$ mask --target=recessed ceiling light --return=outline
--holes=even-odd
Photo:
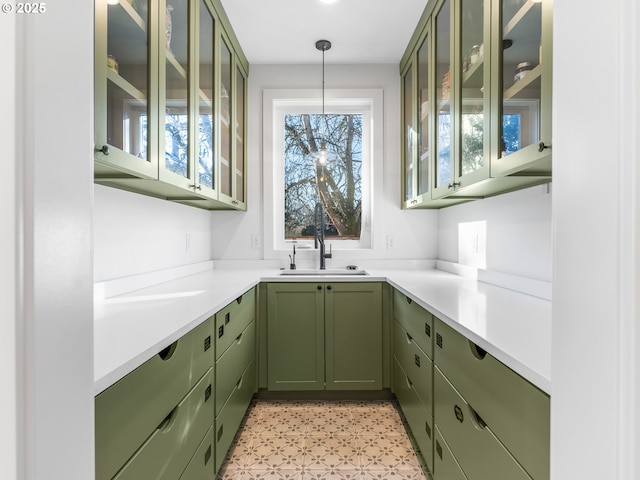
[[[339,0],[318,0],[322,3],[327,4],[332,4],[337,2]]]

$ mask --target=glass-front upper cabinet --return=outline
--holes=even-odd
[[[231,134],[232,116],[232,72],[232,56],[231,51],[224,36],[221,41],[220,54],[221,63],[220,86],[220,105],[219,120],[220,142],[220,175],[221,179],[220,192],[224,195],[230,198],[232,197],[232,160],[233,138]]]
[[[186,189],[195,189],[193,165],[191,159],[194,152],[192,143],[193,133],[190,123],[190,96],[194,88],[194,80],[192,74],[192,62],[189,56],[190,26],[194,25],[189,19],[191,0],[171,0],[171,4],[167,3],[164,7],[164,15],[160,24],[164,32],[164,41],[160,41],[160,91],[159,116],[161,128],[160,143],[160,159],[161,165],[159,178],[164,181],[175,184]]]
[[[246,118],[245,114],[246,108],[246,97],[247,93],[246,76],[239,65],[236,66],[236,74],[235,121],[235,154],[234,177],[234,200],[232,200],[233,205],[245,204],[246,183],[245,168],[246,146],[245,142],[246,122]]]
[[[452,0],[444,0],[435,8],[433,17],[434,39],[434,59],[432,71],[435,81],[434,91],[435,95],[434,138],[434,197],[440,197],[450,193],[455,186],[454,160],[455,156],[454,125],[452,114],[452,109],[454,98],[454,91],[452,87],[452,59],[454,39],[454,30]]]
[[[415,116],[414,97],[414,63],[409,63],[405,71],[402,75],[402,84],[401,82],[403,104],[402,105],[402,155],[404,160],[403,175],[403,205],[406,207],[414,205],[418,202],[414,197],[415,188],[414,183],[414,173],[416,160],[415,149],[416,137]]]
[[[95,44],[95,141],[96,175],[109,175],[112,165],[124,173],[144,178],[155,178],[157,174],[157,158],[151,154],[157,142],[157,136],[150,132],[148,127],[156,122],[150,100],[154,97],[154,84],[149,76],[157,60],[148,46],[155,33],[154,24],[151,20],[156,12],[155,3],[145,0],[121,1],[114,4],[105,0],[97,0],[96,5]]]
[[[494,120],[499,134],[493,147],[494,173],[500,175],[530,167],[529,175],[537,171],[550,172],[551,120],[552,0],[498,0],[500,18],[500,32],[495,50],[499,60],[497,74],[500,81],[496,82],[498,105],[498,117]],[[549,159],[546,163],[540,160]]]
[[[195,100],[197,105],[198,113],[197,117],[198,121],[196,140],[197,176],[199,189],[204,192],[216,190],[217,173],[215,159],[214,98],[215,56],[215,22],[205,0],[199,0],[199,27],[198,50],[198,89]]]

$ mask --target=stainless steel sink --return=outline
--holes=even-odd
[[[364,270],[330,269],[323,270],[315,269],[299,269],[297,270],[284,270],[280,271],[280,275],[285,276],[364,276],[369,274]]]

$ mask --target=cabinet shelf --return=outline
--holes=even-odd
[[[167,50],[165,52],[166,58],[168,62],[174,69],[178,74],[181,77],[186,80],[189,77],[186,71],[179,62],[176,58],[171,51]]]
[[[503,93],[503,99],[508,100],[517,97],[517,95],[527,88],[540,79],[542,72],[542,65],[538,65],[528,73],[525,77],[520,80],[516,82]]]
[[[476,62],[469,66],[466,72],[463,73],[462,78],[462,84],[465,85],[479,81],[482,82],[481,73],[483,71],[482,67],[484,63],[484,58],[480,57]]]
[[[146,35],[146,22],[128,1],[122,1],[115,5],[109,6],[109,16],[110,26],[126,28],[136,25],[138,29]]]
[[[119,88],[124,91],[130,96],[135,99],[139,101],[141,104],[146,105],[147,99],[146,95],[113,70],[107,68],[107,79],[117,86]]]
[[[522,21],[527,18],[528,14],[535,12],[534,8],[537,6],[539,8],[541,3],[528,0],[509,21],[504,28],[503,33],[503,37],[511,36],[515,30],[524,26],[526,22]]]

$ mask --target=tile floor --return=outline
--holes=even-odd
[[[404,427],[396,403],[389,401],[285,401],[259,400],[252,403],[218,476],[218,480],[287,479],[306,480],[321,479],[340,480],[345,479],[432,480],[430,475],[425,476]]]

